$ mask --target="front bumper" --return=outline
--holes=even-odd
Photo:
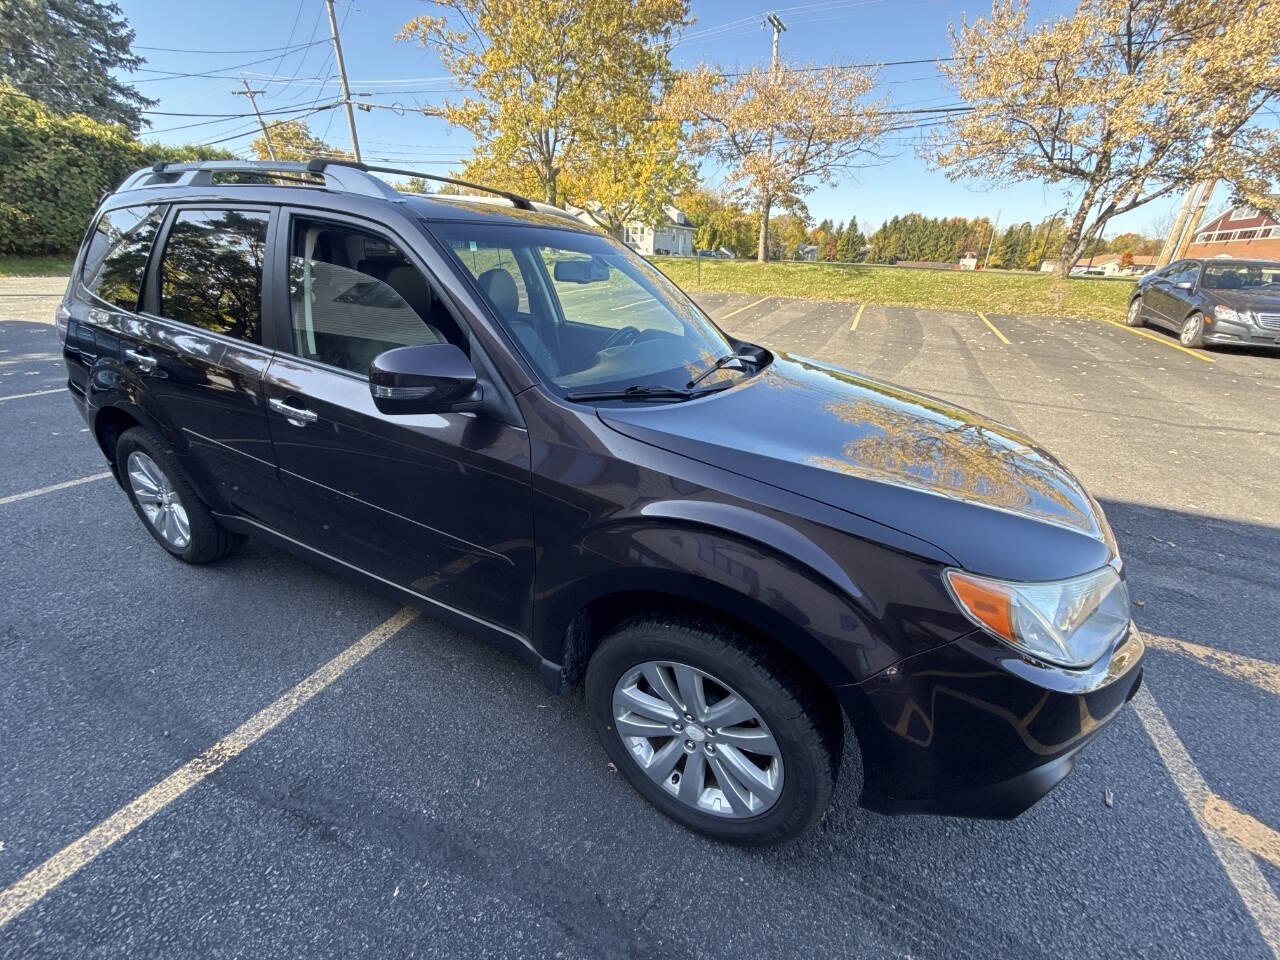
[[[1069,773],[1079,751],[1109,723],[1141,685],[1145,647],[1138,629],[1132,625],[1109,657],[1085,671],[1052,668],[1029,660],[980,631],[907,659],[858,684],[836,689],[858,730],[864,765],[863,805],[880,813],[922,813],[985,818],[1014,818],[1039,800]]]
[[[1225,345],[1254,346],[1280,348],[1280,329],[1274,329],[1226,320],[1215,320],[1205,326],[1202,338],[1206,343]]]

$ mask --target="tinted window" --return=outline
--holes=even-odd
[[[1208,289],[1228,290],[1267,287],[1270,293],[1280,282],[1280,264],[1252,262],[1231,262],[1223,264],[1210,264],[1206,266],[1202,285]]]
[[[163,209],[149,206],[135,206],[109,211],[101,217],[87,240],[81,279],[87,289],[104,300],[122,309],[132,311],[137,309],[147,258],[163,217]]]
[[[402,346],[450,342],[467,348],[458,323],[425,278],[396,245],[385,238],[369,232],[322,221],[295,218],[291,227],[290,293],[294,351],[297,355],[367,376],[371,361],[381,352]]]
[[[1195,262],[1185,264],[1181,265],[1167,274],[1166,278],[1169,283],[1176,284],[1183,282],[1194,283],[1200,268],[1199,264]]]
[[[159,309],[161,315],[225,335],[254,342],[260,339],[262,276],[269,216],[266,212],[238,210],[182,210],[176,216],[166,242],[160,273],[161,302]]]

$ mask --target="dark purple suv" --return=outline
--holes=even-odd
[[[962,409],[813,360],[780,354],[727,335],[645,260],[562,212],[515,196],[403,195],[357,163],[161,165],[136,172],[101,205],[85,240],[58,316],[72,396],[146,530],[177,559],[212,562],[252,535],[482,636],[537,667],[552,690],[584,683],[587,706],[606,752],[639,791],[674,820],[719,839],[755,844],[787,840],[815,824],[827,809],[841,762],[862,765],[863,805],[881,812],[1013,817],[1046,794],[1140,685],[1143,657],[1114,540],[1098,505],[1060,464],[1017,432]]]

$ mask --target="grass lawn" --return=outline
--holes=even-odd
[[[58,256],[25,257],[13,256],[0,256],[0,277],[27,277],[50,276],[66,277],[70,272],[73,258]]]
[[[700,280],[698,264],[693,258],[657,257],[654,264],[686,290],[857,302],[884,305],[1015,314],[1052,315],[1118,320],[1125,315],[1132,282],[1087,278],[1057,281],[1046,275],[1015,274],[996,271],[954,271],[817,263],[759,263],[749,260],[702,260]]]

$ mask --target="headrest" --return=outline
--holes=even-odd
[[[518,311],[519,297],[515,281],[510,272],[504,268],[493,268],[481,273],[477,279],[482,290],[502,317],[507,318],[514,317]]]

